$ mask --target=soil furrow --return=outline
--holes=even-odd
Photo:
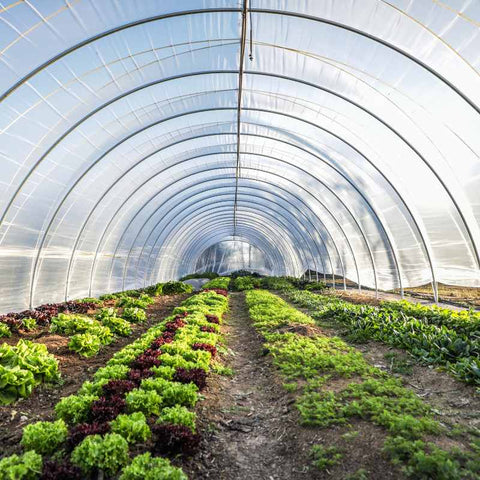
[[[228,363],[234,371],[233,378],[221,377],[212,378],[206,394],[206,399],[199,408],[199,417],[202,421],[201,429],[204,433],[203,445],[200,452],[184,467],[192,479],[214,478],[221,480],[249,479],[286,480],[320,478],[316,472],[310,469],[309,450],[318,433],[300,427],[293,397],[284,390],[269,357],[265,355],[262,338],[257,334],[251,324],[243,293],[231,293],[230,298],[230,311],[224,326],[228,347],[231,351]]]

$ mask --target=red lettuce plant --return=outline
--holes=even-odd
[[[200,329],[202,332],[215,333],[216,333],[216,329],[214,327],[210,326],[201,326]]]
[[[163,345],[167,343],[171,343],[173,341],[174,337],[174,333],[169,332],[168,335],[164,334],[160,337],[159,337],[152,342],[150,348],[153,349],[158,349]]]
[[[152,426],[152,432],[154,435],[155,443],[153,449],[154,452],[160,454],[182,454],[186,455],[193,454],[196,450],[200,442],[200,438],[198,434],[194,434],[189,427],[182,425],[175,425],[166,423],[164,424],[157,424]]]
[[[113,395],[110,397],[101,397],[97,400],[92,403],[91,408],[91,415],[94,420],[100,423],[110,421],[116,418],[119,414],[124,412],[126,409],[126,404],[124,398],[119,395]]]
[[[197,368],[187,369],[178,367],[173,377],[173,380],[178,382],[187,384],[192,382],[201,390],[206,387],[206,381],[207,375],[205,371],[201,368]]]
[[[17,332],[22,326],[22,320],[4,315],[0,317],[0,322],[6,324],[12,332]]]
[[[177,318],[176,320],[169,322],[168,321],[165,325],[165,332],[171,332],[175,333],[178,329],[186,325],[185,324],[180,318]]]
[[[207,343],[205,343],[198,342],[193,344],[192,349],[195,350],[201,350],[210,352],[213,358],[217,353],[217,350],[215,346]]]
[[[153,376],[153,371],[152,373],[149,369],[144,370],[133,369],[128,372],[127,376],[128,380],[130,380],[138,385],[143,379]]]
[[[220,323],[218,316],[214,315],[210,315],[209,314],[205,315],[207,321],[211,323],[217,324],[221,324]]]
[[[94,422],[92,423],[85,423],[77,425],[70,429],[68,438],[67,439],[67,449],[72,450],[80,443],[88,436],[98,434],[102,435],[110,431],[110,426],[108,422],[98,423],[100,422]]]
[[[111,380],[103,386],[103,391],[106,396],[116,396],[114,395],[120,396],[125,394],[132,390],[137,386],[135,382],[128,380]]]
[[[154,366],[158,366],[161,364],[161,360],[157,357],[162,353],[158,351],[154,355],[140,354],[136,359],[131,362],[131,368],[135,370],[147,370]]]

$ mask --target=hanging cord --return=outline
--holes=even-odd
[[[239,70],[238,89],[237,120],[237,145],[236,160],[235,183],[235,189],[233,213],[233,236],[235,237],[237,233],[237,218],[238,198],[239,180],[241,172],[240,153],[241,127],[242,92],[243,88],[243,80],[244,64],[247,30],[248,0],[244,0],[242,12],[242,24],[240,44]]]
[[[249,36],[249,60],[252,61],[253,61],[254,57],[253,56],[253,30],[252,13],[251,9],[250,9],[249,14],[250,25]],[[250,8],[252,7],[251,6],[252,0],[250,3]]]

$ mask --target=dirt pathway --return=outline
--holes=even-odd
[[[321,478],[309,465],[308,451],[315,436],[315,432],[299,427],[297,414],[292,398],[282,387],[274,371],[269,357],[264,355],[262,339],[251,326],[243,292],[230,295],[230,313],[226,320],[226,331],[228,347],[232,352],[228,365],[235,371],[232,378],[221,377],[213,380],[206,393],[206,401],[202,402],[198,415],[204,436],[202,449],[185,468],[191,479],[214,478],[220,480],[289,480]]]

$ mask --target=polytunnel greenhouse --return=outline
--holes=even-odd
[[[0,15],[0,480],[158,480],[215,479],[226,480],[366,479],[475,480],[480,476],[480,0],[1,0]]]

